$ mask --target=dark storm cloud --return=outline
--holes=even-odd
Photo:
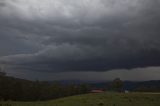
[[[0,49],[5,52],[1,53],[0,63],[9,67],[12,69],[21,70],[44,71],[52,72],[73,71],[104,71],[114,69],[128,69],[140,67],[156,66],[160,65],[160,29],[160,1],[158,0],[112,0],[84,0],[80,1],[76,0],[70,0],[66,2],[65,0],[56,0],[52,1],[48,0],[44,1],[30,0],[26,1],[22,0],[7,0],[4,2],[0,2],[0,16],[0,40],[1,42]],[[13,50],[8,49],[10,46]]]

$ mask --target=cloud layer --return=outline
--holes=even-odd
[[[95,0],[33,0],[7,0],[3,1],[0,1],[0,50],[1,48],[0,56],[0,63],[8,67],[8,70],[26,70],[42,72],[65,72],[72,71],[79,72],[94,71],[98,72],[116,69],[129,69],[141,67],[158,66],[160,65],[160,29],[159,31],[160,23],[160,0]]]

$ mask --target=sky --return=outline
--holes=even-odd
[[[8,75],[20,78],[35,80],[108,80],[112,80],[117,77],[119,77],[124,80],[134,80],[138,81],[147,80],[160,80],[160,5],[160,0],[0,0],[0,64],[1,70],[5,71]]]

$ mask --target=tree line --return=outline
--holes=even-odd
[[[86,84],[80,84],[78,85],[74,84],[70,84],[66,85],[55,82],[51,83],[43,81],[31,81],[20,79],[15,78],[6,76],[5,75],[4,73],[0,73],[0,100],[4,100],[4,101],[8,100],[19,101],[38,101],[45,100],[54,99],[62,97],[74,95],[88,93],[89,89],[88,85]]]

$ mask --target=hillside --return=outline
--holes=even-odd
[[[5,105],[10,106],[159,106],[160,102],[160,94],[148,93],[130,93],[126,94],[120,93],[103,93],[99,94],[89,94],[74,96],[64,98],[60,99],[43,102],[8,102],[2,103],[1,101],[0,105],[5,106]]]
[[[82,94],[88,93],[89,91],[89,90],[86,84],[78,84],[80,85],[71,84],[65,85],[55,82],[50,83],[45,81],[30,81],[22,79],[16,78],[11,77],[3,75],[0,75],[0,101],[9,101],[7,100],[14,101],[41,101],[54,99],[61,98],[69,96],[77,95]]]

